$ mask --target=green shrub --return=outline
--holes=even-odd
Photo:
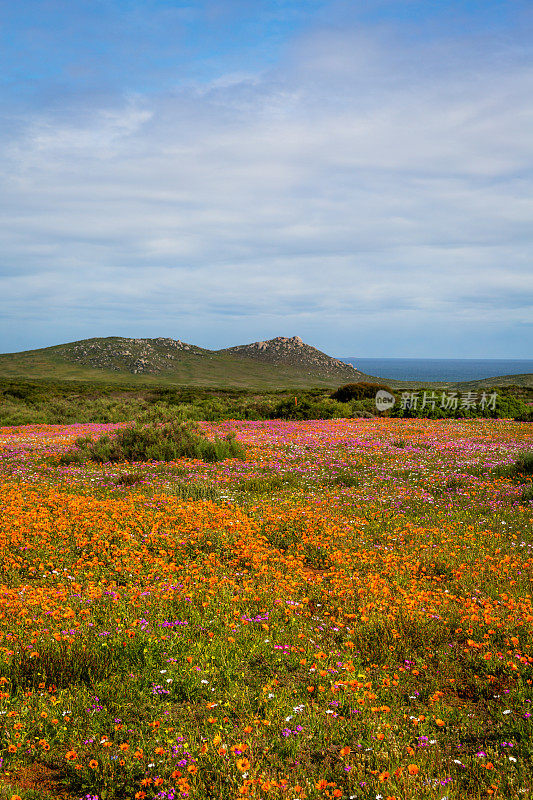
[[[525,474],[529,475],[533,474],[533,450],[528,450],[520,454],[515,462],[514,469],[515,474]]]
[[[344,470],[336,475],[332,480],[332,483],[340,486],[353,487],[355,488],[359,486],[361,481],[360,477],[355,473],[351,472],[348,470]]]
[[[299,420],[322,419],[342,418],[347,416],[346,407],[340,403],[327,399],[320,401],[315,401],[305,398],[297,398],[297,404],[293,398],[289,398],[281,401],[272,408],[269,415],[271,419],[286,419]]]
[[[383,384],[364,381],[361,382],[343,385],[333,392],[330,396],[332,399],[341,402],[349,402],[353,400],[358,400],[370,398],[374,398],[378,390],[384,390],[393,393],[389,386]]]
[[[177,482],[170,484],[165,487],[165,493],[183,500],[216,500],[219,496],[219,492],[215,486],[206,483],[196,482],[186,483],[177,481]]]
[[[7,426],[5,427],[47,423],[46,415],[34,408],[22,405],[18,406],[6,402],[0,409],[0,426]]]
[[[456,396],[457,408],[445,407],[450,401],[452,390],[436,390],[429,388],[402,391],[395,405],[388,414],[392,417],[407,418],[421,418],[438,419],[453,418],[457,419],[474,418],[516,419],[527,413],[528,408],[524,401],[514,396],[506,394],[501,394],[498,390],[474,391],[475,398],[474,403],[470,408],[464,402],[465,390],[453,390]],[[496,398],[493,409],[489,399],[495,392]]]
[[[533,422],[533,410],[527,406],[513,417],[514,421],[527,422]]]
[[[156,424],[136,425],[125,428],[114,435],[104,435],[95,441],[88,437],[81,437],[76,440],[74,449],[66,452],[60,459],[61,464],[89,461],[104,463],[112,462],[171,461],[185,457],[210,462],[219,461],[229,458],[244,458],[245,452],[242,446],[236,439],[234,434],[229,434],[222,439],[209,440],[199,428],[190,422],[171,422],[161,425]]]
[[[533,502],[533,485],[529,485],[524,488],[521,493],[520,498],[522,501],[529,502]]]
[[[120,486],[132,486],[140,483],[144,480],[144,476],[140,473],[127,473],[117,477],[116,484]]]

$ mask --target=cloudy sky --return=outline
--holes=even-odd
[[[530,1],[504,0],[138,0],[0,0],[0,352],[16,351],[94,336],[169,336],[213,348],[284,335],[300,335],[305,341],[337,356],[530,357],[532,352],[533,162],[533,8]]]

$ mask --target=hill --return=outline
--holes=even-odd
[[[199,386],[266,387],[336,386],[340,383],[364,379],[364,375],[354,368],[306,344],[298,337],[281,337],[268,341],[218,350],[210,350],[177,340],[160,337],[153,339],[109,337],[88,339],[19,353],[0,354],[0,378],[25,379],[88,381],[98,383],[129,384],[133,383]]]
[[[89,339],[55,347],[55,353],[66,361],[93,368],[133,374],[158,374],[170,371],[183,362],[184,354],[203,355],[211,352],[197,346],[169,338],[141,339],[133,339],[117,337],[111,337],[104,339]]]
[[[391,380],[384,381],[380,377],[366,375],[351,365],[332,357],[305,343],[298,336],[277,338],[216,350],[210,350],[176,339],[158,337],[153,339],[116,337],[92,338],[45,348],[14,353],[0,354],[0,380],[76,381],[123,386],[177,386],[266,389],[337,387],[344,383],[356,383],[360,381],[384,382],[396,389],[418,389],[422,387],[469,389],[510,386],[533,387],[533,375],[511,375],[459,383],[443,381],[428,382]]]
[[[260,341],[245,345],[234,346],[217,352],[240,358],[252,359],[265,364],[289,366],[301,369],[307,369],[311,372],[326,376],[331,376],[339,380],[353,380],[360,373],[347,363],[331,357],[311,346],[304,343],[298,335],[291,337],[279,337],[266,341]]]

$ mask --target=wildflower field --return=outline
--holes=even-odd
[[[533,797],[533,547],[530,478],[513,475],[510,467],[521,452],[532,447],[531,425],[504,420],[374,419],[203,423],[209,437],[234,431],[247,455],[209,464],[193,460],[128,464],[59,463],[76,437],[113,432],[121,425],[30,426],[0,429],[1,559],[0,598],[0,798],[79,800],[217,798],[392,800]]]

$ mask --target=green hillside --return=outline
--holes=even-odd
[[[15,353],[0,354],[0,379],[16,381],[63,381],[123,387],[143,386],[240,388],[270,390],[317,387],[326,388],[368,380],[383,382],[381,378],[364,374],[353,367],[327,355],[304,343],[296,336],[291,338],[284,337],[215,351],[168,338],[146,339],[130,339],[119,337],[94,338],[50,347]],[[440,381],[431,383],[425,382],[390,380],[385,382],[395,389],[416,389],[425,386],[466,389],[513,386],[533,388],[533,374],[497,377],[459,383]]]
[[[322,386],[331,387],[350,380],[362,380],[364,376],[346,365],[346,369],[338,368],[329,373],[304,361],[299,364],[274,364],[231,354],[226,351],[209,351],[190,344],[188,350],[150,343],[149,363],[142,365],[140,371],[134,371],[135,366],[141,359],[144,345],[135,343],[158,342],[166,340],[127,340],[115,337],[88,340],[16,353],[0,354],[0,378],[9,379],[77,381],[124,385],[143,385],[245,387],[265,388]],[[128,343],[129,356],[124,356],[119,349]],[[111,348],[118,350],[118,355],[110,356]]]

